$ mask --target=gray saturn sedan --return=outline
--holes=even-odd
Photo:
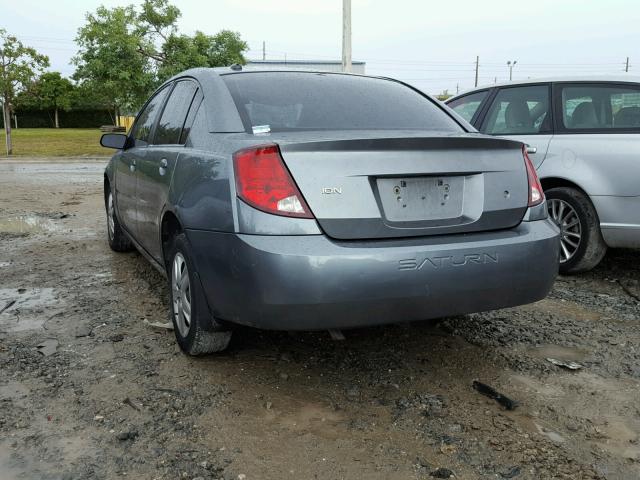
[[[447,100],[447,105],[484,133],[521,141],[528,144],[528,152],[536,168],[544,189],[550,216],[561,228],[560,272],[575,273],[591,269],[601,261],[608,247],[640,248],[640,78],[627,76],[609,77],[587,77],[583,76],[513,82],[476,89]]]
[[[482,135],[452,111],[408,85],[390,79],[344,74],[294,71],[247,71],[236,65],[225,69],[192,69],[170,79],[158,89],[140,111],[129,135],[105,134],[101,145],[118,149],[105,170],[104,188],[109,244],[115,252],[136,248],[169,279],[174,332],[181,349],[192,355],[224,350],[229,343],[233,324],[281,330],[330,330],[425,319],[525,304],[547,296],[558,270],[559,228],[549,220],[541,185],[521,142]]]

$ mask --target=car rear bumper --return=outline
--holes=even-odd
[[[358,327],[441,317],[526,304],[545,298],[551,288],[558,269],[558,230],[550,220],[523,222],[513,229],[464,235],[438,236],[396,240],[364,241],[334,241],[323,235],[295,236],[244,235],[194,230],[187,231],[209,306],[216,317],[227,321],[266,329],[311,330]]]

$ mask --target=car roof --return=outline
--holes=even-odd
[[[560,76],[536,78],[532,78],[524,80],[499,82],[492,84],[481,85],[465,91],[446,100],[448,102],[473,92],[492,88],[510,86],[518,86],[542,83],[569,82],[601,82],[624,83],[636,83],[640,84],[640,76],[628,75],[582,75]]]
[[[370,75],[349,72],[342,72],[305,68],[298,68],[293,65],[289,67],[285,66],[253,65],[231,65],[233,66],[215,67],[210,68],[206,67],[193,68],[181,72],[163,82],[163,85],[179,78],[190,77],[194,78],[200,81],[214,77],[232,74],[253,73],[260,72],[269,73],[273,72],[288,73],[300,73],[341,75],[388,80],[402,83],[406,83],[395,78],[386,76]]]
[[[282,65],[271,65],[267,64],[253,65],[238,65],[219,67],[214,67],[210,69],[220,75],[231,74],[235,74],[257,72],[278,72],[301,73],[315,73],[334,74],[371,77],[372,76],[362,74],[314,69],[306,67],[299,67],[294,63],[292,61],[290,66]],[[387,78],[385,77],[376,77],[374,78]]]

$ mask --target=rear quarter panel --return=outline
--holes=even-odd
[[[541,177],[554,177],[565,178],[577,184],[590,196],[640,196],[640,134],[556,134],[551,141],[547,156],[539,171]]]
[[[210,134],[212,140],[208,145],[197,148],[187,148],[179,155],[173,177],[167,209],[174,211],[180,220],[184,228],[225,232],[234,232],[236,223],[232,203],[235,193],[231,191],[231,185],[230,180],[233,176],[230,153],[226,153],[220,142],[213,141],[217,134]]]
[[[611,247],[637,248],[640,244],[640,134],[556,134],[552,139],[546,159],[539,169],[540,178],[561,178],[576,184],[588,194],[598,214],[601,228],[605,241]]]

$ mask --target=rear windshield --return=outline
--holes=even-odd
[[[457,132],[462,130],[458,124],[431,101],[415,91],[397,82],[382,79],[334,74],[297,72],[266,72],[254,73],[249,72],[240,74],[228,74],[222,76],[249,131],[348,130],[374,129],[450,131]]]

